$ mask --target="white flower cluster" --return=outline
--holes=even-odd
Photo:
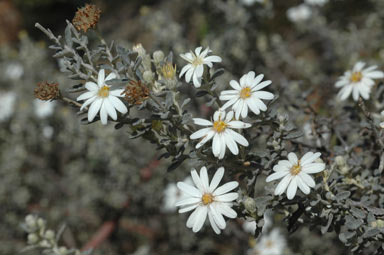
[[[368,100],[372,89],[375,84],[374,79],[380,79],[384,78],[384,72],[376,70],[378,66],[371,66],[364,69],[365,63],[363,62],[357,62],[354,66],[352,70],[346,71],[343,76],[341,76],[335,85],[338,88],[342,88],[337,96],[341,99],[339,100],[344,100],[348,98],[352,94],[354,101],[358,101],[360,95],[363,99]]]

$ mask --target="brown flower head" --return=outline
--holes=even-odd
[[[140,82],[142,81],[131,81],[130,83],[125,89],[122,93],[122,96],[124,93],[125,97],[124,96],[125,100],[127,100],[129,104],[135,104],[139,105],[143,103],[149,96],[149,90],[145,85]]]
[[[34,93],[35,97],[41,100],[47,101],[48,100],[53,100],[59,98],[60,96],[59,84],[57,83],[39,82],[34,90]]]
[[[77,30],[85,32],[87,32],[88,29],[92,27],[93,28],[95,27],[100,17],[101,10],[96,7],[96,5],[94,5],[86,4],[85,7],[79,8],[75,15],[75,16],[72,21]]]

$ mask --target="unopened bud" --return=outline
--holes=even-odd
[[[36,227],[36,217],[32,215],[27,215],[25,219],[26,223],[28,227],[32,228]]]
[[[149,70],[145,71],[143,74],[143,78],[146,83],[152,83],[154,78],[153,72]]]
[[[344,166],[346,162],[345,163],[345,159],[344,157],[339,155],[340,156],[336,156],[335,161],[338,166]]]
[[[33,233],[29,234],[28,234],[27,240],[28,238],[28,244],[35,244],[37,243],[39,239],[37,235]]]
[[[160,50],[156,51],[153,54],[153,59],[155,63],[159,63],[159,62],[163,61],[164,57],[164,53]]]
[[[47,230],[44,235],[45,238],[49,240],[53,240],[55,238],[55,234],[53,230]]]
[[[68,249],[65,247],[63,246],[59,248],[58,252],[62,255],[66,255],[68,253]]]
[[[245,209],[251,212],[257,211],[256,210],[256,203],[254,199],[250,197],[246,197],[243,202],[244,204]]]
[[[46,225],[46,221],[44,219],[40,218],[37,220],[37,224],[40,228],[44,228]]]

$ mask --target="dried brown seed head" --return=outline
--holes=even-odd
[[[125,100],[127,100],[129,104],[134,104],[139,105],[143,103],[149,96],[149,90],[145,85],[140,82],[142,81],[131,81],[130,83],[125,89],[122,94],[124,95]]]
[[[47,101],[48,100],[53,100],[59,98],[60,96],[59,84],[57,83],[39,82],[34,90],[34,93],[35,97],[41,100]]]
[[[77,30],[85,32],[87,32],[88,29],[92,27],[93,28],[95,27],[100,17],[101,10],[94,5],[87,4],[83,7],[78,9],[72,21]]]

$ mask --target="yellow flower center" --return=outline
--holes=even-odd
[[[196,67],[199,65],[203,64],[203,59],[200,57],[195,56],[193,62],[192,60],[192,64],[195,68]]]
[[[245,99],[250,97],[251,95],[251,88],[247,87],[243,88],[242,89],[240,92],[240,98]]]
[[[299,174],[301,172],[300,159],[297,164],[293,166],[292,167],[290,170],[291,175],[295,176]]]
[[[213,198],[212,194],[206,193],[202,196],[202,201],[204,205],[205,205],[209,204],[213,202]]]
[[[105,86],[107,85],[103,86],[103,87],[99,89],[98,93],[98,97],[99,96],[104,98],[109,96],[109,90],[110,90],[109,86]]]
[[[356,83],[361,81],[362,77],[363,77],[361,72],[353,72],[350,78],[350,80],[352,83]]]
[[[173,68],[172,63],[167,62],[161,69],[161,74],[164,78],[168,80],[172,80],[175,76],[176,72],[176,64]]]
[[[213,127],[214,130],[218,133],[219,133],[223,132],[226,128],[227,124],[223,121],[222,122],[219,118],[219,120],[214,122]]]

